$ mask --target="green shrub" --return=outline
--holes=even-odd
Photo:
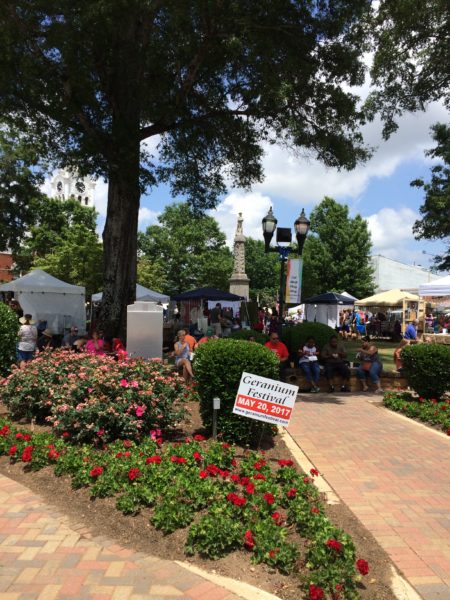
[[[11,365],[15,363],[17,359],[16,349],[18,340],[17,336],[19,325],[16,313],[12,310],[5,303],[0,303],[0,375],[5,376],[11,371]]]
[[[2,397],[13,418],[36,418],[52,425],[57,434],[69,434],[72,441],[102,443],[119,438],[139,439],[150,431],[169,428],[177,424],[184,414],[183,402],[186,389],[183,380],[158,361],[129,360],[116,363],[112,358],[87,354],[78,354],[61,349],[51,352],[43,352],[24,370],[16,370],[6,379],[2,389]]]
[[[218,431],[226,441],[234,441],[245,444],[250,444],[259,439],[263,433],[271,434],[273,430],[272,426],[265,423],[237,415],[232,412],[241,377],[243,371],[273,379],[279,379],[279,362],[273,352],[256,343],[230,339],[218,339],[201,345],[196,352],[194,363],[194,371],[198,386],[198,390],[200,397],[200,410],[203,422],[207,428],[212,428],[213,398],[217,396],[221,399],[221,407],[218,413]]]
[[[403,362],[404,370],[409,386],[422,397],[428,399],[438,399],[442,397],[444,393],[450,391],[450,347],[444,345],[434,344],[419,344],[404,347],[401,355]]]
[[[269,340],[269,336],[261,332],[250,329],[240,329],[232,332],[230,337],[233,339],[244,340],[248,341],[249,338],[253,336],[256,342],[263,345]]]
[[[332,335],[338,335],[335,330],[327,325],[320,323],[306,322],[292,326],[287,326],[283,328],[282,335],[282,339],[287,346],[291,354],[296,354],[299,348],[303,347],[306,341],[310,337],[314,337],[320,351],[329,340]]]

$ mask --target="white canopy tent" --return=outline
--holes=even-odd
[[[143,286],[139,284],[136,284],[136,300],[147,302],[156,302],[167,303],[170,301],[170,297],[164,294],[154,291]],[[102,298],[102,291],[92,295],[92,302],[100,302]]]
[[[433,297],[450,296],[450,275],[437,279],[427,283],[419,285],[418,292],[419,296],[426,297]]]
[[[84,331],[86,327],[85,294],[85,288],[64,282],[41,270],[37,269],[22,277],[7,283],[0,285],[0,292],[12,292],[22,307],[24,314],[31,314],[34,320],[46,321],[48,327],[56,334],[64,333],[65,329],[73,325]]]

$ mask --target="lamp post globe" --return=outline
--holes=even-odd
[[[301,256],[306,237],[310,228],[310,222],[307,218],[305,214],[304,209],[302,209],[301,213],[294,223],[294,227],[296,232],[296,236],[298,244],[299,256]]]

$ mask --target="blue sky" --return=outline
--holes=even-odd
[[[261,220],[271,205],[280,225],[289,227],[304,208],[307,215],[326,195],[349,206],[351,215],[359,213],[367,219],[372,235],[374,254],[380,254],[410,264],[417,264],[428,267],[433,258],[429,255],[444,250],[444,245],[439,242],[417,241],[413,238],[412,225],[419,216],[419,208],[423,200],[423,191],[409,186],[410,181],[418,177],[429,178],[431,162],[423,152],[434,145],[430,132],[430,126],[437,122],[448,122],[448,115],[442,104],[434,103],[424,112],[404,115],[399,121],[399,130],[386,142],[381,139],[381,125],[377,120],[364,127],[364,134],[367,144],[377,148],[371,159],[366,163],[349,172],[326,168],[313,158],[295,157],[282,147],[268,146],[264,157],[265,181],[255,185],[251,192],[235,189],[226,194],[216,209],[209,214],[216,218],[230,242],[233,238],[238,211],[244,215],[244,234],[261,239]],[[143,231],[150,224],[157,222],[157,217],[167,204],[178,200],[171,197],[167,186],[162,186],[142,198],[139,226]],[[98,181],[96,193],[96,205],[99,212],[99,229],[101,232],[106,211],[106,184]],[[157,147],[154,140],[152,147]]]

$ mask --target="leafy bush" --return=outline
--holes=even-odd
[[[363,574],[368,573],[368,565],[362,558],[355,562],[353,543],[347,535],[334,527],[325,515],[318,490],[310,477],[296,470],[291,460],[280,460],[270,467],[262,453],[246,452],[242,458],[236,456],[235,449],[226,443],[208,442],[201,436],[175,444],[165,444],[147,438],[138,444],[125,440],[118,440],[99,450],[90,445],[73,446],[49,433],[31,433],[17,430],[4,420],[0,419],[0,455],[9,456],[12,463],[22,462],[27,470],[38,470],[51,465],[57,476],[70,475],[73,488],[87,487],[92,498],[116,496],[116,507],[125,514],[134,514],[147,509],[151,524],[167,533],[189,527],[185,549],[186,554],[198,554],[216,559],[235,550],[246,550],[254,563],[262,562],[284,573],[290,573],[298,569],[299,547],[288,538],[293,528],[297,528],[309,541],[300,545],[307,548],[307,574],[304,585],[325,590],[332,598],[335,591],[345,588],[345,598],[356,598],[355,589],[358,577],[355,567]],[[326,597],[317,592],[316,598]],[[313,477],[319,474],[312,468]]]
[[[269,336],[261,332],[251,329],[242,329],[238,330],[232,331],[231,336],[232,339],[244,340],[248,341],[249,338],[253,336],[256,342],[263,345],[269,340]]]
[[[72,440],[78,442],[107,442],[119,438],[137,439],[155,429],[164,429],[175,425],[183,416],[184,410],[181,403],[186,393],[184,381],[171,372],[159,361],[131,360],[117,363],[111,358],[69,352],[65,350],[41,353],[24,371],[17,370],[6,379],[3,386],[3,399],[13,418],[33,418],[50,423],[58,434],[69,434]]]
[[[19,325],[16,313],[12,310],[5,303],[0,303],[0,375],[5,376],[11,371],[11,365],[15,363],[17,359],[16,350],[18,340],[17,336]]]
[[[433,398],[438,399],[442,397],[444,393],[450,391],[450,347],[438,344],[417,344],[404,347],[401,354],[404,370],[409,386],[422,397],[429,399]]]
[[[243,371],[273,379],[279,379],[279,362],[272,351],[256,343],[230,339],[219,339],[203,344],[197,349],[194,362],[194,371],[200,397],[200,411],[204,425],[208,428],[212,426],[213,404],[213,398],[217,396],[221,401],[221,407],[218,413],[217,431],[228,441],[233,441],[245,444],[251,444],[264,433],[273,435],[273,427],[265,423],[237,415],[232,413],[237,391]]]
[[[417,419],[429,424],[441,427],[450,436],[450,400],[444,400],[440,402],[435,398],[428,400],[422,397],[417,398],[406,392],[399,393],[397,392],[389,392],[384,395],[384,405],[388,408],[395,411],[400,412],[406,416]]]
[[[296,354],[299,348],[303,347],[306,341],[310,337],[314,337],[320,351],[329,340],[332,335],[338,335],[336,331],[327,325],[320,323],[306,322],[292,326],[284,327],[282,331],[282,339],[287,346],[291,354]]]

